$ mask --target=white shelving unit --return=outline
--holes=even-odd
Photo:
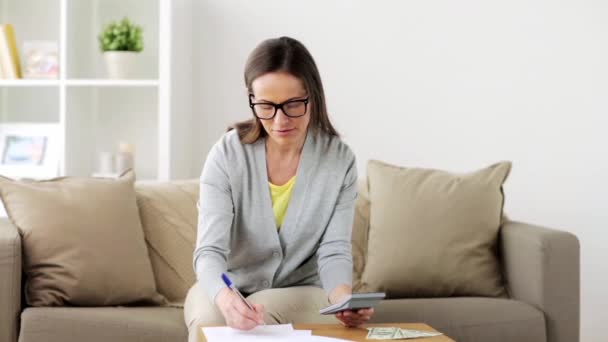
[[[12,80],[4,80],[0,79],[0,86],[5,87],[36,87],[55,86],[59,86],[60,82],[57,80],[32,80],[28,79]]]
[[[11,23],[14,27],[20,54],[24,40],[53,40],[59,42],[60,72],[57,80],[0,80],[0,123],[55,123],[58,129],[59,163],[58,176],[90,176],[97,171],[99,154],[105,151],[116,152],[121,141],[135,145],[135,169],[138,180],[170,180],[172,171],[171,162],[171,0],[0,0],[0,23]],[[143,28],[144,46],[137,72],[142,77],[126,80],[106,79],[105,68],[97,37],[107,22],[121,20],[125,15]]]

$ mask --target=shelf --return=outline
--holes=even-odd
[[[67,27],[66,36],[68,48],[66,52],[66,79],[70,80],[77,79],[104,79],[108,76],[103,54],[100,50],[98,38],[103,29],[108,23],[121,20],[125,16],[137,25],[143,28],[144,49],[137,57],[137,62],[133,67],[132,71],[136,79],[159,79],[159,73],[160,15],[159,8],[160,3],[156,1],[132,0],[113,0],[93,1],[71,0],[67,1],[66,22]],[[155,3],[159,5],[150,5]]]
[[[21,79],[15,80],[0,80],[0,87],[42,87],[59,86],[60,82],[59,80],[55,80],[51,79],[47,80],[22,79]]]
[[[154,79],[146,80],[121,80],[99,79],[74,79],[66,81],[66,85],[71,86],[81,86],[104,87],[155,87],[159,85],[159,81]]]
[[[60,123],[59,99],[60,87],[0,87],[0,123]]]
[[[36,41],[43,40],[60,41],[60,36],[59,30],[60,22],[60,6],[61,0],[48,0],[43,1],[37,0],[0,0],[0,23],[9,23],[13,25],[15,32],[15,36],[17,48],[21,53],[24,41]]]
[[[158,155],[159,137],[156,133],[159,127],[158,108],[157,98],[159,90],[153,87],[135,87],[127,88],[103,87],[68,87],[66,94],[66,174],[71,175],[88,177],[97,171],[100,153],[105,152],[116,153],[120,142],[125,142],[133,145],[135,149],[135,171],[138,179],[156,179],[158,175]]]
[[[137,179],[166,180],[171,178],[173,169],[178,169],[171,159],[188,160],[190,143],[183,134],[173,134],[172,130],[185,129],[189,123],[188,116],[172,117],[171,96],[171,27],[171,0],[0,0],[0,23],[13,23],[20,56],[23,62],[24,41],[52,41],[58,43],[59,75],[54,79],[36,79],[0,80],[0,126],[8,127],[18,124],[55,124],[58,128],[59,176],[90,176],[97,170],[101,152],[116,152],[120,141],[135,145],[135,168]],[[109,79],[105,58],[99,47],[98,36],[107,23],[121,19],[126,16],[143,28],[144,47],[132,69],[130,79]],[[185,166],[178,170],[184,175]]]
[[[123,80],[101,79],[76,79],[63,81],[57,80],[36,80],[20,79],[18,80],[0,80],[0,87],[47,87],[58,86],[64,83],[68,86],[99,87],[155,87],[159,85],[159,81],[154,79],[146,80],[145,79],[139,80]]]

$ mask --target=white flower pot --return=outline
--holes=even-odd
[[[104,51],[104,57],[106,64],[109,79],[128,79],[136,77],[136,72],[138,53],[131,51]]]

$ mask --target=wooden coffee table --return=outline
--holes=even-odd
[[[337,324],[294,324],[294,329],[301,330],[311,330],[313,335],[337,338],[358,342],[363,341],[369,342],[372,341],[381,341],[379,340],[367,340],[366,337],[368,332],[366,328],[369,327],[398,327],[406,329],[412,329],[426,331],[436,331],[431,327],[422,323],[386,323],[382,324],[372,324],[364,325],[363,328],[347,328]],[[421,342],[455,342],[452,339],[444,335],[440,335],[440,336],[415,339],[410,339],[410,341]],[[199,337],[198,342],[206,342],[206,340],[200,328],[199,327],[198,333]],[[407,340],[394,340],[397,341],[409,341]]]

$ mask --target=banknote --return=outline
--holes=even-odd
[[[395,327],[375,327],[373,328],[368,328],[368,332],[367,339],[387,340],[392,339],[396,339],[396,335],[398,334],[400,329]]]
[[[430,337],[442,335],[442,333],[436,332],[431,332],[409,329],[403,329],[396,327],[378,327],[374,328],[368,328],[368,332],[367,339],[385,340],[406,339],[412,339],[417,338]]]

